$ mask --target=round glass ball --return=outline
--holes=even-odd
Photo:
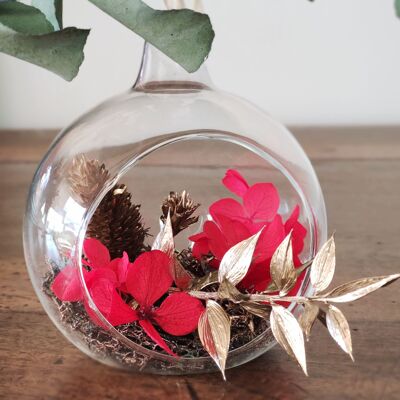
[[[141,70],[135,86],[127,92],[103,103],[81,117],[61,132],[38,167],[31,186],[24,224],[24,249],[29,274],[36,292],[46,312],[57,327],[74,345],[93,358],[107,364],[139,371],[166,374],[183,374],[214,371],[218,369],[209,356],[183,356],[178,359],[158,350],[145,347],[105,321],[102,328],[96,328],[86,319],[70,322],[82,308],[78,303],[62,307],[61,302],[52,296],[50,285],[54,275],[67,266],[73,264],[79,269],[85,296],[93,311],[100,319],[104,318],[91,298],[83,279],[82,248],[88,226],[101,201],[116,184],[124,183],[131,193],[135,203],[141,205],[141,213],[151,235],[156,236],[159,230],[160,202],[169,192],[187,190],[200,206],[197,211],[203,221],[208,220],[208,205],[228,194],[220,182],[228,168],[237,170],[251,182],[272,182],[279,191],[280,199],[279,214],[286,219],[297,204],[300,209],[299,221],[308,230],[300,257],[305,262],[313,257],[321,244],[326,240],[327,227],[325,207],[321,189],[311,163],[297,141],[287,129],[254,105],[238,97],[215,89],[203,68],[196,74],[188,74],[151,46],[146,45]],[[227,362],[227,369],[242,364],[262,354],[276,344],[268,327],[247,343],[230,351]],[[71,177],[71,168],[82,155],[105,166],[108,172],[101,180],[91,182],[89,178],[79,184],[86,195],[76,199],[76,182]],[[192,244],[188,238],[199,231],[199,226],[192,226],[177,236],[176,247],[186,248]],[[100,333],[106,343],[101,347],[92,345]],[[302,295],[309,290],[307,274],[300,289]]]

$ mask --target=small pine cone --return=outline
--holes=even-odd
[[[96,210],[89,224],[86,235],[100,240],[110,251],[111,258],[121,257],[125,250],[128,254],[130,260],[134,260],[144,249],[144,242],[149,230],[144,228],[139,205],[132,204],[131,199],[131,195],[126,189],[126,185],[117,185],[107,193]]]
[[[76,157],[72,160],[72,164],[68,174],[68,181],[70,185],[73,196],[83,207],[88,207],[103,187],[109,178],[109,174],[104,164],[100,164],[99,160],[88,160],[84,154]]]
[[[186,191],[182,191],[180,194],[176,192],[170,192],[169,196],[165,198],[161,206],[162,214],[160,218],[165,223],[169,211],[170,213],[171,223],[173,231],[174,236],[191,225],[197,222],[200,217],[191,215],[196,211],[200,204],[194,202]]]

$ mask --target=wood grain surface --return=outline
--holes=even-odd
[[[128,373],[99,364],[85,356],[60,334],[47,317],[33,291],[27,274],[22,251],[21,228],[27,191],[35,168],[54,136],[52,131],[0,131],[0,399],[171,399],[175,400],[262,399],[381,399],[400,399],[400,285],[396,284],[353,304],[344,305],[342,309],[350,322],[354,345],[355,364],[339,349],[321,326],[317,326],[307,347],[310,378],[305,377],[295,363],[278,346],[253,362],[227,372],[227,383],[223,382],[219,374],[178,377],[167,377]],[[312,159],[324,191],[328,212],[330,228],[337,231],[338,264],[335,282],[342,282],[362,276],[388,274],[400,272],[400,127],[370,127],[366,128],[309,128],[293,129],[298,139]]]

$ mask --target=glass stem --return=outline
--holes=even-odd
[[[135,83],[132,89],[139,90],[150,90],[156,88],[164,87],[168,86],[180,88],[181,87],[186,88],[191,86],[195,87],[205,88],[213,86],[207,68],[204,64],[194,73],[190,73],[159,50],[148,42],[144,44],[141,66]],[[166,8],[171,9],[190,8],[198,11],[202,11],[202,2],[199,0],[188,1],[180,0],[165,0]],[[189,7],[188,3],[192,3]]]

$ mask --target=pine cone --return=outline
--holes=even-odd
[[[88,207],[103,187],[109,178],[109,174],[104,164],[100,164],[98,160],[89,160],[83,154],[74,158],[67,178],[70,185],[73,196],[83,207]]]
[[[170,213],[171,223],[173,231],[174,237],[180,232],[198,221],[199,217],[197,216],[192,217],[192,214],[196,211],[200,204],[194,202],[191,198],[189,194],[184,190],[181,194],[174,192],[170,192],[169,196],[165,198],[161,206],[162,214],[160,218],[165,223],[169,211]]]
[[[126,189],[126,185],[120,184],[115,186],[105,196],[96,210],[90,222],[86,233],[87,237],[95,238],[101,241],[110,251],[111,258],[121,257],[124,250],[128,253],[130,260],[134,260],[144,249],[144,242],[149,230],[144,228],[139,205],[132,204],[131,199],[131,195]]]

